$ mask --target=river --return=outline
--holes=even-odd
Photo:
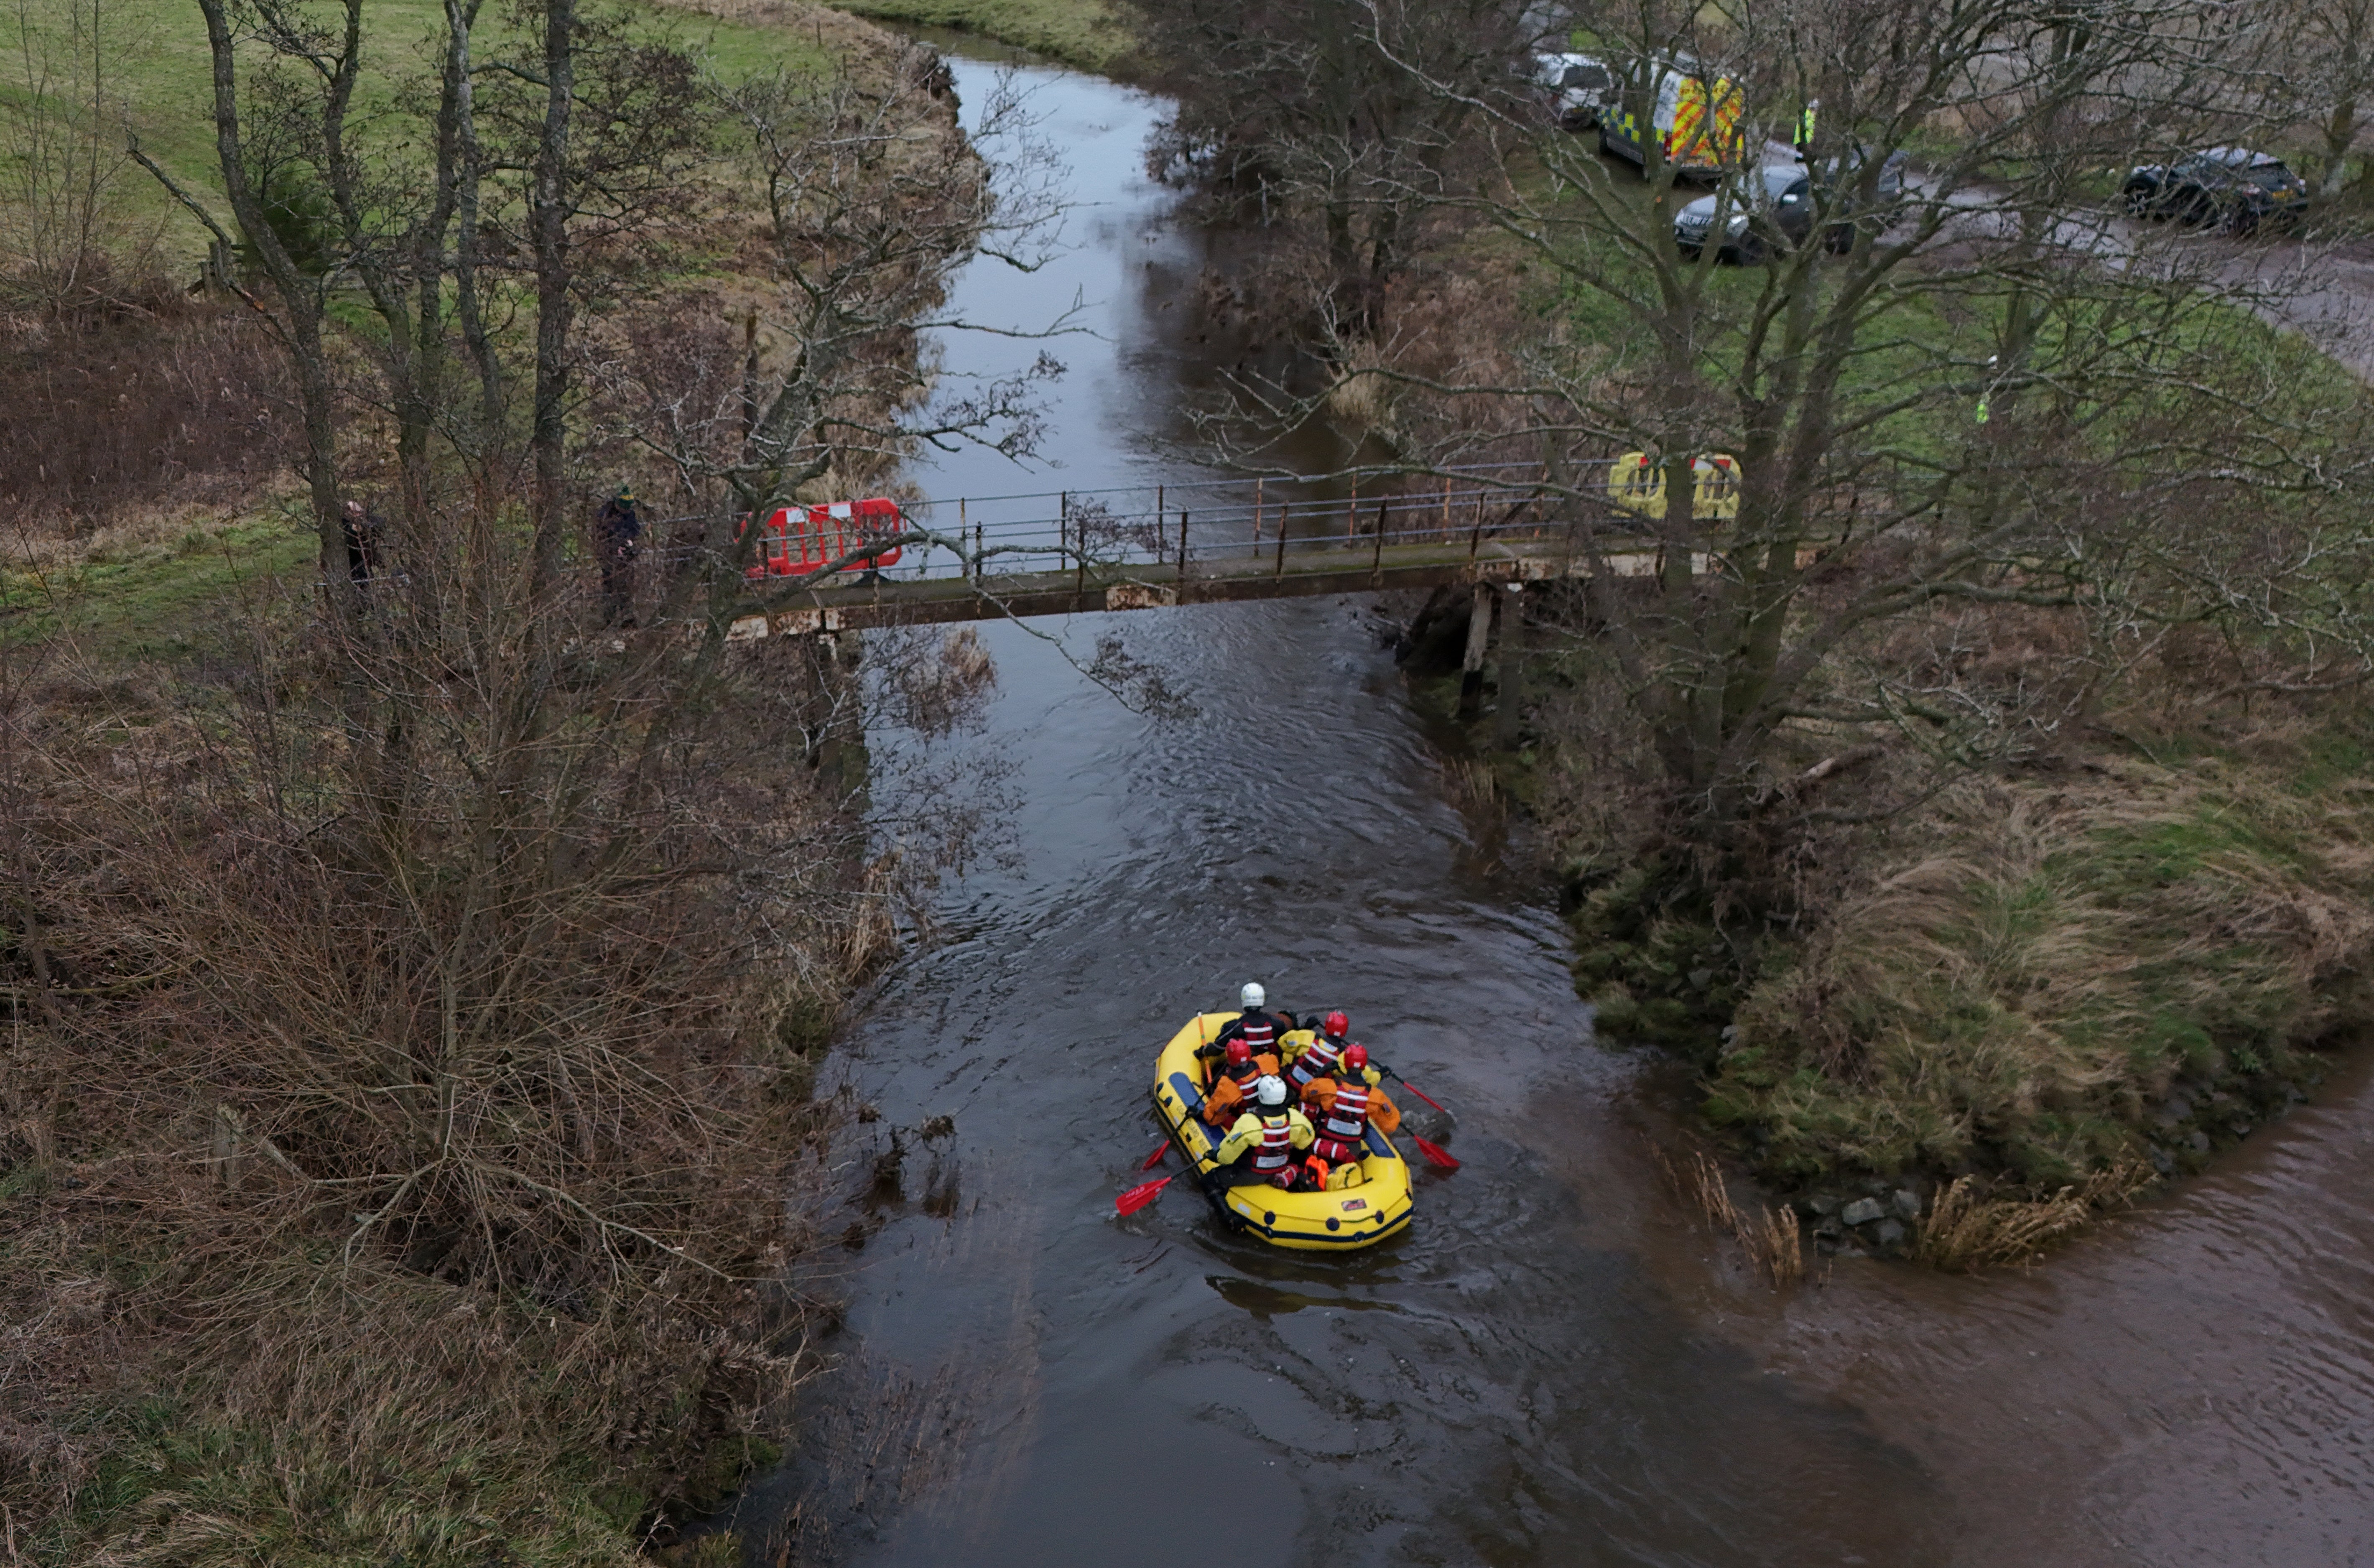
[[[1309,599],[1111,618],[1201,708],[1193,720],[1140,719],[1017,626],[984,629],[1001,677],[979,746],[1012,763],[1014,865],[981,870],[947,890],[940,941],[900,964],[864,1003],[833,1069],[879,1116],[860,1139],[952,1116],[954,1135],[909,1148],[900,1180],[876,1187],[823,1289],[849,1303],[804,1452],[735,1511],[754,1562],[899,1565],[1445,1564],[2325,1564],[2373,1560],[2374,1139],[2364,1063],[2186,1187],[2099,1228],[2037,1269],[1968,1279],[1855,1258],[1776,1294],[1664,1192],[1647,1149],[1679,1102],[1668,1067],[1592,1042],[1554,906],[1444,801],[1439,748],[1407,701],[1369,603]],[[1223,1007],[1250,978],[1287,1007],[1343,1006],[1382,1056],[1456,1113],[1456,1174],[1420,1170],[1417,1221],[1405,1238],[1349,1258],[1286,1254],[1225,1235],[1189,1190],[1117,1220],[1111,1202],[1158,1139],[1145,1103],[1152,1052],[1189,1012]],[[1182,479],[1183,401],[1215,371],[1193,300],[1207,239],[1175,224],[1139,160],[1159,104],[1094,77],[1028,65],[1020,74],[1073,169],[1072,249],[1032,277],[978,262],[958,281],[958,312],[1027,328],[1078,293],[1099,336],[1066,338],[1049,421],[1062,468],[1029,476],[988,454],[955,454],[917,471],[933,495]],[[945,343],[950,368],[991,373],[1028,361],[1039,344],[958,334]],[[979,45],[950,46],[969,112],[996,68]],[[1048,624],[1085,654],[1098,618]]]

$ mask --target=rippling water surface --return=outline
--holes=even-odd
[[[985,628],[1002,678],[982,746],[1016,763],[1017,867],[980,873],[950,890],[945,939],[885,982],[836,1063],[888,1128],[953,1115],[954,1138],[914,1151],[836,1289],[852,1301],[836,1397],[855,1406],[742,1511],[753,1542],[799,1528],[841,1561],[876,1565],[1462,1564],[2316,1564],[2374,1561],[2368,1095],[2358,1067],[2204,1179],[2027,1272],[1965,1281],[1858,1260],[1785,1297],[1760,1289],[1663,1193],[1644,1149],[1673,1098],[1656,1062],[1595,1046],[1567,975],[1563,930],[1537,888],[1501,873],[1441,794],[1437,758],[1360,600],[1310,600],[1112,618],[1202,708],[1191,722],[1138,719],[1016,627]],[[1350,1258],[1282,1253],[1225,1236],[1191,1191],[1118,1221],[1110,1200],[1158,1139],[1144,1104],[1152,1053],[1187,1013],[1222,1006],[1251,977],[1286,1006],[1343,1005],[1383,1056],[1456,1113],[1457,1175],[1421,1170],[1418,1220],[1406,1238]],[[1171,225],[1138,155],[1160,106],[1096,77],[1029,66],[1022,74],[1074,171],[1073,251],[1028,279],[977,264],[960,286],[963,311],[1027,328],[1079,292],[1101,337],[1064,341],[1052,475],[1034,479],[991,457],[955,456],[922,476],[935,495],[1182,478],[1181,396],[1212,373],[1191,292],[1205,242]],[[946,346],[952,368],[993,371],[1028,360],[1036,345],[958,335]],[[958,90],[977,105],[993,67],[959,53]],[[1102,625],[1042,623],[1085,651]]]

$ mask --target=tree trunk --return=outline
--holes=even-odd
[[[2347,184],[2347,160],[2356,135],[2357,105],[2355,94],[2345,97],[2333,106],[2324,126],[2324,166],[2320,177],[2319,195],[2328,199],[2339,195]]]
[[[282,301],[287,318],[278,324],[296,372],[306,447],[304,468],[316,525],[320,568],[331,601],[341,613],[351,614],[360,597],[349,577],[335,463],[336,430],[332,378],[323,338],[323,306],[311,282],[304,277],[272,229],[247,178],[239,114],[235,43],[225,0],[199,0],[208,34],[217,159],[236,222]]]
[[[532,230],[536,290],[535,380],[531,433],[535,516],[534,572],[539,593],[558,575],[568,510],[565,465],[566,406],[570,376],[567,349],[572,322],[571,265],[569,251],[570,168],[576,15],[575,0],[545,0],[543,49],[546,106],[534,176]]]

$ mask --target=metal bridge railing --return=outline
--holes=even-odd
[[[971,579],[991,594],[1001,585],[1071,572],[1082,583],[1145,575],[1183,578],[1324,569],[1332,560],[1359,565],[1361,553],[1380,562],[1388,548],[1429,547],[1473,556],[1491,542],[1552,540],[1569,536],[1579,508],[1604,506],[1549,493],[1541,466],[1510,464],[1422,476],[1350,476],[1338,493],[1323,493],[1310,480],[1255,478],[1166,483],[1137,487],[902,502],[903,532],[864,536],[863,544],[900,545],[898,563],[867,572],[862,565],[828,576],[768,578],[765,587],[845,587],[857,581],[890,583]]]

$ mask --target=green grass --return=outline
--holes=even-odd
[[[211,62],[202,19],[194,6],[123,9],[127,19],[109,24],[103,58],[110,69],[107,96],[123,106],[125,127],[169,172],[225,218],[212,129]],[[834,63],[830,41],[797,28],[776,28],[725,20],[652,0],[624,0],[652,35],[673,38],[723,80],[737,80],[779,65],[798,74],[821,74]],[[438,0],[370,0],[365,11],[365,68],[357,91],[358,117],[367,136],[395,104],[433,92],[443,10]],[[118,186],[135,226],[160,233],[160,250],[175,266],[193,263],[206,252],[206,232],[136,166],[125,167]],[[63,65],[74,59],[58,0],[33,0],[29,31],[36,51],[45,49]],[[482,60],[515,51],[521,41],[502,27],[503,10],[488,6],[475,41]],[[32,100],[22,59],[14,53],[0,64],[0,100],[20,107]],[[261,50],[242,53],[250,81]]]
[[[2303,1044],[2374,1019],[2374,996],[2356,977],[2374,956],[2374,877],[2356,848],[2374,831],[2374,803],[2364,785],[2307,800],[2281,786],[2289,766],[2269,755],[2251,764],[2206,759],[2180,770],[2129,763],[2086,788],[1967,787],[1932,826],[1926,854],[1844,906],[1787,962],[1775,962],[1736,1009],[1737,1034],[1710,1065],[1708,1112],[1715,1122],[1753,1132],[1766,1169],[1787,1181],[1816,1181],[1834,1172],[2001,1172],[2033,1197],[2118,1163],[2198,1164],[2193,1130],[2223,1146],[2321,1070]],[[2194,1107],[2163,1127],[2153,1113],[2180,1085]]]
[[[39,642],[65,635],[86,655],[106,662],[150,658],[178,658],[205,644],[226,610],[250,598],[273,598],[287,582],[312,576],[318,544],[310,526],[272,512],[243,516],[215,526],[194,526],[156,542],[98,548],[82,557],[35,567],[22,562],[0,569],[0,637],[12,642]]]
[[[1112,72],[1125,69],[1134,44],[1129,26],[1118,8],[1100,0],[844,0],[840,8],[876,20],[970,32],[1093,71]]]

